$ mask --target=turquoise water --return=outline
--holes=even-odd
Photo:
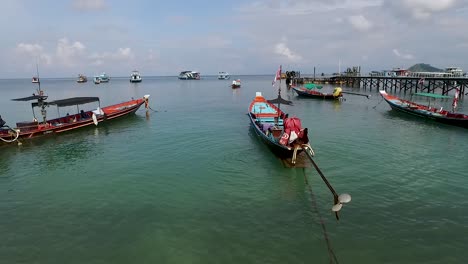
[[[314,169],[286,169],[258,139],[250,128],[246,111],[257,90],[270,99],[277,93],[271,86],[272,76],[240,76],[243,88],[232,90],[229,86],[231,82],[208,78],[197,81],[181,81],[173,77],[143,78],[143,83],[130,84],[127,78],[114,78],[107,84],[77,84],[74,79],[43,79],[42,85],[51,100],[74,96],[100,96],[102,107],[151,93],[150,106],[159,112],[138,111],[135,116],[58,136],[27,141],[21,146],[0,147],[0,263],[330,263],[320,219],[324,220],[332,247],[340,263],[465,263],[468,229],[468,192],[467,163],[464,155],[468,146],[468,130],[424,121],[394,113],[373,89],[371,98],[346,95],[347,101],[335,102],[299,98],[291,91],[283,90],[283,97],[293,101],[294,105],[282,108],[291,115],[298,115],[309,130],[311,143],[316,153],[316,162],[338,192],[349,192],[354,200],[343,208],[339,223],[331,212],[332,197]],[[30,95],[35,87],[29,80],[0,80],[0,114],[9,124],[32,119],[30,104],[23,102],[13,102],[8,99]],[[312,188],[314,201],[304,180],[304,172]],[[321,218],[315,212],[313,201],[317,202]],[[51,107],[48,112],[54,117],[57,111]],[[77,111],[64,108],[60,113]],[[321,90],[333,90],[330,85]]]

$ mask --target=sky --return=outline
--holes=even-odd
[[[181,1],[137,0],[128,1],[114,0],[0,0],[0,31],[2,37],[0,43],[0,78],[29,78],[36,74],[37,63],[41,77],[59,78],[75,77],[80,73],[91,76],[104,72],[111,76],[129,76],[132,70],[139,70],[142,76],[174,76],[184,70],[198,70],[202,75],[215,75],[220,71],[226,71],[234,75],[247,74],[274,74],[280,64],[284,70],[298,70],[305,74],[316,72],[332,73],[354,66],[360,66],[363,73],[400,67],[407,68],[417,63],[427,63],[439,68],[457,66],[468,72],[468,0],[238,0],[234,1],[216,0]]]

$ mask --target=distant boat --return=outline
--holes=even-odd
[[[226,80],[230,79],[230,77],[229,73],[225,72],[219,72],[218,75],[218,79],[221,80]]]
[[[231,88],[236,89],[234,88],[239,88],[241,87],[241,83],[240,79],[236,79],[238,80],[233,80],[231,86]]]
[[[33,78],[32,76],[32,83],[39,83],[39,78],[34,76]]]
[[[135,70],[135,71],[132,72],[130,78],[130,82],[134,83],[141,82],[142,80],[141,76],[139,72]]]
[[[99,76],[94,76],[93,81],[95,84],[100,84],[101,82],[101,80]]]
[[[108,82],[110,81],[110,77],[104,72],[102,74],[98,76],[100,80],[100,82]]]
[[[77,83],[83,83],[87,82],[87,77],[81,74],[78,75]]]
[[[195,71],[183,71],[179,74],[178,78],[182,80],[200,80],[200,73]]]

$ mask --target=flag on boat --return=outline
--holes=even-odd
[[[273,87],[275,85],[276,81],[281,79],[281,75],[282,67],[281,64],[277,72],[276,73],[275,77],[272,83]]]
[[[459,90],[460,89],[456,88],[456,92],[454,97],[452,105],[453,109],[454,112],[457,107],[458,100],[459,94]]]
[[[423,78],[421,78],[418,82],[418,84],[424,84],[425,79]]]

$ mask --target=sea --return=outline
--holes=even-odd
[[[259,139],[250,126],[247,108],[258,91],[269,99],[277,98],[278,86],[272,87],[273,75],[260,76],[231,76],[231,80],[219,80],[214,76],[202,76],[201,80],[179,80],[175,77],[144,77],[142,83],[130,83],[128,78],[111,78],[110,82],[96,85],[91,81],[79,84],[74,78],[41,80],[41,87],[51,100],[80,96],[97,96],[101,101],[77,107],[47,108],[48,117],[102,107],[150,94],[150,110],[141,108],[134,115],[59,135],[32,139],[0,148],[0,264],[23,263],[201,263],[360,263],[466,263],[468,256],[468,162],[466,158],[468,139],[467,129],[422,120],[394,112],[381,98],[376,88],[367,90],[343,86],[343,90],[372,95],[370,97],[345,95],[343,101],[327,101],[299,97],[282,83],[281,96],[293,102],[292,106],[281,105],[282,110],[301,119],[303,127],[308,127],[311,144],[315,152],[314,161],[337,192],[351,194],[352,201],[344,205],[337,220],[332,210],[333,197],[314,167],[292,168],[285,166]],[[30,103],[10,100],[31,95],[38,87],[28,79],[0,79],[0,115],[11,126],[20,121],[30,121],[34,118]],[[468,102],[461,97],[458,111],[468,113]],[[240,78],[243,85],[238,89],[231,89],[232,80]],[[321,91],[330,93],[335,86],[325,84]],[[451,99],[439,102],[445,109],[450,108]],[[404,98],[410,98],[410,94],[391,92]]]

